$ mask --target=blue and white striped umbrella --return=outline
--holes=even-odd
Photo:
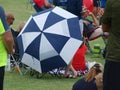
[[[41,73],[50,71],[51,70],[55,68],[62,67],[66,66],[70,61],[73,57],[75,53],[81,44],[82,42],[81,32],[80,29],[78,17],[72,14],[65,10],[58,7],[54,7],[56,8],[49,9],[38,13],[31,16],[24,27],[20,33],[18,37],[18,42],[20,51],[21,61],[25,64],[29,66],[37,71]]]

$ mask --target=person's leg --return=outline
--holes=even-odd
[[[69,64],[67,66],[65,70],[64,77],[68,77],[68,73],[70,70],[72,62],[72,59]]]
[[[120,62],[118,62],[106,61],[104,69],[103,80],[103,90],[120,90],[120,84],[119,86],[120,78],[120,71],[119,73],[120,66]]]
[[[72,59],[68,65],[67,65],[64,75],[64,77],[68,77],[75,78],[77,77],[77,73],[75,69],[73,68],[72,63]],[[70,77],[68,72],[71,70],[73,73],[72,77],[71,75]]]
[[[103,35],[103,32],[101,27],[98,28],[93,32],[89,38],[89,40],[93,40]]]
[[[76,78],[77,76],[77,71],[73,68],[72,63],[70,67],[70,68],[73,73],[72,78]]]
[[[5,70],[4,72],[5,68],[4,66],[2,67],[0,67],[0,90],[3,90],[3,84],[4,78],[4,74]]]

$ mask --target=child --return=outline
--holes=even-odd
[[[73,86],[72,90],[102,90],[102,77],[103,69],[101,64],[96,63],[96,64],[93,65],[88,72],[85,77],[82,78],[77,81]]]
[[[78,75],[79,75],[83,74],[86,70],[87,69],[86,66],[86,61],[85,56],[87,49],[86,45],[83,43],[79,49],[77,51],[73,58],[72,65],[77,72],[78,70]]]
[[[86,62],[85,58],[86,48],[85,44],[83,43],[80,47],[75,54],[73,58],[69,64],[66,68],[64,75],[65,79],[66,77],[69,78],[75,78],[79,75],[78,74],[76,70],[80,70],[84,71],[86,68]],[[71,71],[72,71],[72,75],[68,72]]]

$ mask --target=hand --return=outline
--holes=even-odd
[[[91,12],[88,12],[89,17],[90,16],[91,16],[95,15]]]
[[[88,21],[84,20],[83,19],[83,23],[86,25],[90,24]]]
[[[102,17],[104,13],[104,8],[101,8],[99,13]]]
[[[56,5],[51,5],[52,8],[56,7],[54,6]]]

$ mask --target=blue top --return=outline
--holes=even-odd
[[[67,0],[54,0],[53,3],[54,4],[56,5],[54,6],[66,6],[67,4]]]
[[[101,0],[101,8],[105,8],[107,0]]]
[[[82,78],[78,80],[73,86],[72,90],[98,90],[95,82],[95,79],[94,79],[90,82],[89,83],[84,80],[84,78]]]
[[[81,13],[80,13],[82,10],[82,0],[67,0],[67,11],[71,12],[73,14],[77,15],[80,20],[81,18]]]

